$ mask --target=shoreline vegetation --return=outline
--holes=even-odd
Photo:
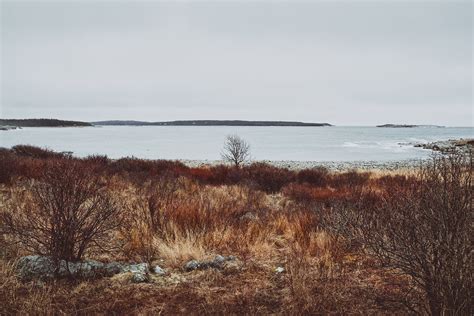
[[[473,305],[472,228],[473,210],[472,157],[455,152],[436,155],[411,172],[332,171],[322,167],[302,170],[290,170],[262,163],[191,167],[177,161],[125,158],[114,160],[98,155],[81,158],[32,146],[19,145],[9,149],[0,149],[0,314],[123,314],[132,315],[155,314],[266,314],[291,315],[324,314],[469,314]]]

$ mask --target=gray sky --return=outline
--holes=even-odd
[[[339,125],[370,125],[389,122],[473,126],[473,30],[472,26],[473,6],[471,1],[395,1],[314,1],[310,2],[230,1],[219,2],[53,1],[1,1],[1,116],[13,118],[48,117],[83,120],[124,119],[150,120],[209,119],[293,120],[335,123]]]

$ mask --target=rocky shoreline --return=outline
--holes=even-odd
[[[362,170],[374,170],[395,171],[401,169],[411,169],[419,167],[422,162],[430,159],[428,158],[421,158],[417,159],[394,160],[382,161],[299,161],[283,160],[279,161],[265,160],[253,161],[249,163],[258,162],[266,163],[273,166],[281,168],[286,168],[290,170],[296,170],[309,169],[323,167],[333,171]],[[470,151],[474,151],[474,139],[454,139],[425,143],[404,143],[399,145],[409,145],[437,152],[445,153],[455,151],[459,151],[466,154]],[[208,167],[226,164],[223,160],[178,160],[190,167]]]
[[[459,151],[464,153],[468,153],[470,151],[474,150],[474,139],[464,139],[454,139],[443,141],[438,141],[427,143],[417,143],[413,144],[414,147],[418,147],[420,148],[427,149],[439,152],[446,152]]]
[[[289,161],[291,160],[275,161],[268,160],[252,161],[253,162],[262,162],[280,168],[286,168],[290,170],[299,170],[323,167],[333,171],[362,170],[372,170],[376,169],[389,171],[393,171],[401,169],[410,169],[418,167],[423,161],[423,159],[408,159],[406,160],[380,161]],[[189,167],[209,167],[226,164],[223,160],[178,160]]]
[[[4,125],[0,126],[0,131],[6,131],[10,130],[21,129],[21,127],[15,126],[2,126]]]

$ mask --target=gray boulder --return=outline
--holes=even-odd
[[[200,268],[201,265],[200,264],[197,260],[191,260],[185,264],[184,269],[186,271],[192,271]]]
[[[221,255],[217,255],[214,259],[213,262],[216,264],[223,264],[226,260],[226,258],[225,257]]]
[[[100,262],[92,260],[87,260],[79,262],[66,262],[64,259],[56,263],[50,257],[35,255],[31,255],[20,258],[17,264],[17,268],[21,279],[29,280],[30,279],[46,279],[56,277],[65,277],[69,276],[78,277],[91,278],[103,274],[104,264]]]
[[[126,272],[137,273],[141,273],[145,274],[149,272],[149,267],[147,263],[141,263],[137,264],[124,265],[121,273]]]
[[[126,264],[117,262],[113,262],[105,264],[101,262],[93,260],[85,260],[78,262],[66,262],[64,259],[56,263],[49,257],[36,255],[24,256],[18,260],[17,267],[19,277],[24,280],[39,279],[48,279],[57,277],[92,278],[100,276],[111,276],[122,273],[132,273],[132,282],[144,282],[148,280],[149,268],[148,263],[130,264]]]
[[[134,283],[143,283],[148,281],[148,275],[144,273],[138,272],[136,272],[132,274],[131,281]]]
[[[20,258],[17,263],[17,268],[20,278],[27,280],[35,278],[50,278],[54,276],[55,266],[53,261],[49,257],[45,257],[36,255],[31,255]]]
[[[152,269],[154,270],[152,270],[154,274],[162,275],[166,274],[166,271],[163,269],[158,265],[157,265]]]

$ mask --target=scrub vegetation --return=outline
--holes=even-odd
[[[179,162],[128,158],[112,160],[104,156],[79,158],[31,146],[17,146],[0,152],[0,314],[329,314],[401,314],[472,315],[473,297],[472,233],[473,219],[472,155],[438,155],[411,173],[332,172],[322,168],[293,171],[260,163],[191,168]],[[20,256],[43,253],[57,260],[76,261],[82,259],[158,264],[166,270],[166,275],[152,276],[147,283],[133,283],[119,275],[94,279],[61,279],[22,281],[17,276],[16,263]],[[235,261],[221,269],[187,271],[182,267],[190,260],[206,260],[218,254],[237,257]]]

